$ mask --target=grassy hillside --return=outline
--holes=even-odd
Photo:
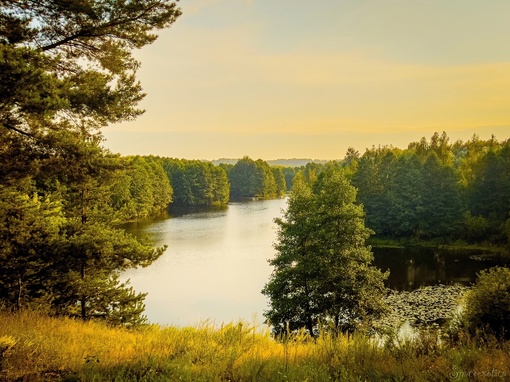
[[[454,345],[440,344],[435,334],[425,333],[413,340],[388,341],[383,346],[361,335],[333,337],[326,336],[314,341],[298,335],[285,342],[278,342],[271,339],[268,333],[246,324],[229,324],[217,329],[208,324],[195,328],[178,328],[153,326],[134,331],[107,327],[103,324],[92,322],[85,323],[68,319],[57,319],[27,313],[20,315],[0,314],[0,381],[242,381],[369,381],[400,380],[404,381],[489,380],[510,378],[510,344],[478,343],[461,337]]]

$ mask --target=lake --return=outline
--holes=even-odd
[[[260,323],[264,320],[263,312],[267,307],[266,297],[260,293],[272,271],[267,260],[275,256],[274,245],[277,227],[273,220],[281,215],[286,203],[286,199],[256,201],[252,200],[233,202],[225,209],[170,210],[169,215],[148,222],[131,224],[126,227],[128,231],[138,236],[149,236],[155,245],[168,245],[167,251],[150,267],[127,271],[123,278],[129,278],[136,292],[147,292],[145,313],[150,322],[164,325],[193,326],[208,321],[218,324],[241,320]],[[401,290],[410,290],[426,285],[459,283],[468,284],[476,279],[476,272],[491,266],[504,264],[505,260],[499,256],[481,251],[448,251],[426,248],[395,249],[374,248],[375,264],[383,270],[390,269],[391,273],[387,283],[390,288]]]

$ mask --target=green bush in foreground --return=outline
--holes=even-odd
[[[478,277],[477,282],[467,296],[465,304],[465,318],[466,324],[470,332],[483,331],[487,332],[495,336],[499,339],[510,340],[510,268],[495,267],[481,272]]]

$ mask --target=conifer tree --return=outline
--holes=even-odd
[[[11,275],[0,282],[0,297],[4,305],[22,307],[26,301],[39,297],[41,289],[49,294],[47,307],[57,313],[77,315],[84,319],[100,317],[115,323],[136,323],[140,318],[143,297],[118,281],[118,273],[130,267],[149,265],[165,250],[141,243],[114,226],[118,222],[113,209],[113,175],[121,168],[119,159],[101,148],[100,129],[110,124],[133,119],[143,112],[137,105],[145,95],[135,76],[139,66],[131,52],[157,40],[156,30],[170,26],[181,13],[175,2],[163,0],[111,1],[85,0],[1,0],[0,5],[0,157],[2,164],[0,171],[0,192],[4,197],[0,202],[1,227],[0,234],[0,276]],[[161,194],[153,205],[164,205],[165,195]]]

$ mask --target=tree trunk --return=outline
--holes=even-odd
[[[16,307],[17,311],[19,311],[21,310],[22,292],[22,278],[20,275],[18,278],[18,286],[16,302]]]
[[[311,318],[308,318],[307,325],[307,330],[308,330],[311,337],[315,337],[315,335],[313,331],[313,323]]]
[[[82,294],[80,299],[81,311],[81,319],[85,321],[87,317],[86,306],[86,296],[83,294]],[[80,266],[80,274],[82,282],[83,282],[84,278],[84,272],[85,268],[82,259],[82,262]]]
[[[308,305],[306,315],[307,313],[306,326],[306,327],[309,332],[310,336],[315,337],[313,330],[313,321],[311,316],[312,316],[310,304],[311,304],[311,301],[309,299],[309,303]],[[305,281],[305,292],[307,296],[307,298],[310,294],[308,283],[309,282]]]
[[[81,210],[82,208],[81,214],[81,218],[82,224],[85,224],[87,222],[86,203],[86,199],[85,201],[86,195],[86,190],[84,189],[82,189],[81,196]]]

